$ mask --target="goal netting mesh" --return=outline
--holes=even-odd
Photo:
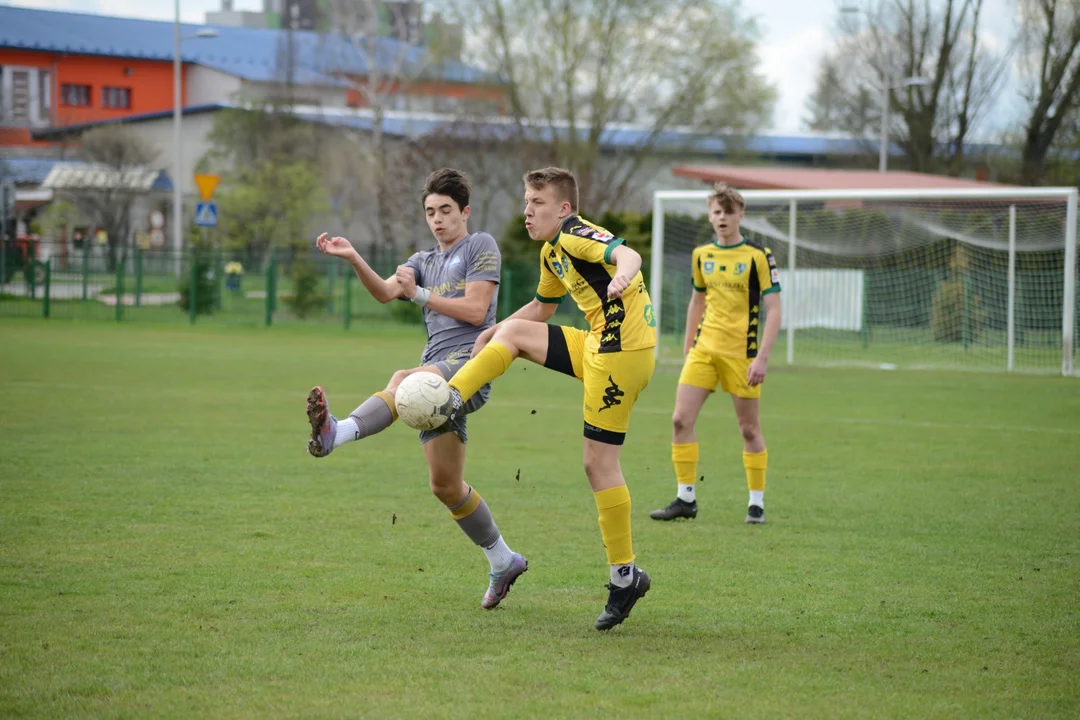
[[[886,368],[989,369],[1071,373],[1076,321],[1075,191],[1057,189],[1040,192],[1024,189],[1009,197],[997,190],[985,197],[893,193],[748,191],[743,233],[749,241],[768,247],[777,259],[783,291],[782,327],[770,364],[857,365]],[[691,283],[691,255],[693,248],[716,240],[707,216],[706,191],[661,191],[655,195],[651,290],[660,309],[661,360],[680,362]]]

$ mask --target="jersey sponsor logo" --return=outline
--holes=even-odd
[[[735,267],[735,276],[741,275],[741,274],[746,271],[747,267],[746,263],[737,263]]]
[[[620,398],[624,396],[625,392],[620,389],[610,374],[609,379],[610,384],[605,390],[605,394],[602,400],[604,406],[600,408],[598,412],[601,412],[614,406],[620,405],[622,402]]]
[[[606,230],[596,228],[579,221],[565,231],[571,234],[580,237],[593,240],[607,244],[614,239],[614,235]]]

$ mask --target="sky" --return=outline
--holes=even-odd
[[[744,0],[742,4],[745,12],[757,19],[760,33],[759,50],[762,72],[777,88],[779,95],[771,130],[777,132],[805,132],[806,99],[812,92],[818,60],[829,48],[833,41],[838,10],[845,0]],[[173,0],[9,0],[5,4],[28,7],[172,21],[174,15]],[[986,20],[983,31],[988,42],[1003,48],[1009,40],[1015,0],[985,0],[983,16]],[[989,114],[982,132],[993,133],[1017,118],[1019,100],[1012,82]],[[194,23],[204,22],[206,12],[220,9],[221,0],[180,0],[182,21]],[[264,0],[234,0],[234,10],[261,10]]]

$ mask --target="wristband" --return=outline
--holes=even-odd
[[[422,287],[418,287],[414,296],[410,301],[422,307],[426,306],[429,300],[431,294],[429,290]]]

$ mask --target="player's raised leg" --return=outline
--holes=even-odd
[[[516,579],[528,569],[527,561],[521,554],[513,552],[503,538],[486,502],[477,491],[464,481],[466,445],[456,431],[443,433],[426,439],[423,446],[429,469],[430,490],[445,506],[464,533],[483,550],[490,564],[489,584],[481,603],[484,609],[493,609],[505,598]]]
[[[763,497],[765,489],[768,454],[760,426],[759,411],[759,398],[744,398],[733,395],[732,399],[740,431],[744,443],[743,460],[749,492],[748,512],[745,523],[760,524],[765,522]]]
[[[517,357],[523,357],[535,363],[543,365],[547,357],[548,349],[549,325],[544,322],[516,318],[506,320],[494,327],[495,331],[489,342],[455,374],[449,383],[454,395],[454,406],[457,410],[465,403],[482,387],[503,374]]]
[[[421,371],[443,373],[439,367],[432,365],[396,371],[383,391],[377,392],[352,411],[347,418],[339,420],[330,414],[328,400],[324,389],[319,386],[312,388],[307,399],[307,414],[311,428],[311,438],[308,444],[309,453],[316,457],[325,457],[342,444],[362,439],[383,431],[397,420],[394,397],[399,384],[411,374]]]

